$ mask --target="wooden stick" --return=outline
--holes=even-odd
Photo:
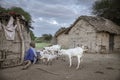
[[[24,59],[25,46],[24,45],[24,38],[23,37],[21,28],[20,23],[18,17],[17,19],[17,23],[19,31],[18,31],[21,41],[21,48],[22,52],[21,57],[21,63],[23,63]]]
[[[41,70],[48,73],[55,75],[59,75],[60,74],[56,73],[43,69],[39,67],[40,68],[35,68]]]

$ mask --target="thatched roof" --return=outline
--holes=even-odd
[[[92,26],[94,27],[97,32],[102,32],[102,31],[111,33],[116,34],[120,34],[120,26],[117,25],[111,21],[102,17],[98,17],[88,16],[81,16],[74,22],[73,26],[72,24],[68,31],[65,32],[67,33],[71,30],[72,26],[73,28],[75,24],[82,19],[83,20],[87,22]]]
[[[62,33],[63,33],[69,28],[61,28],[55,33],[55,37],[56,37]]]
[[[98,32],[106,32],[114,34],[120,34],[120,26],[117,25],[111,21],[102,17],[88,16],[80,16],[69,28],[63,31],[65,34],[68,34],[69,32],[76,24],[77,23],[81,20],[83,20],[87,22],[92,26],[93,26],[97,33]],[[57,36],[59,35],[61,34],[57,34]]]
[[[29,28],[34,28],[32,27],[31,27],[30,22],[26,21],[24,17],[21,15],[17,13],[12,13],[14,12],[10,13],[0,13],[0,21],[1,23],[8,22],[11,16],[16,20],[18,17],[20,19],[20,23],[23,24],[24,24],[24,25],[27,29],[29,32]]]

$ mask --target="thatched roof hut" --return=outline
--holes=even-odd
[[[74,24],[70,26],[70,28],[65,32],[68,33],[72,28],[72,26],[73,28],[75,24],[82,19],[83,20],[84,20],[94,27],[97,32],[103,32],[101,31],[106,32],[107,32],[115,34],[120,34],[120,27],[111,21],[102,17],[98,17],[88,16],[80,16],[74,23]]]
[[[98,32],[102,32],[102,31],[111,33],[116,34],[120,34],[120,27],[111,21],[102,17],[98,17],[88,16],[80,16],[80,18],[79,16],[77,20],[76,18],[76,20],[70,27],[66,28],[62,28],[60,29],[56,32],[55,36],[58,36],[63,33],[68,34],[69,32],[75,25],[77,23],[81,20],[85,20],[87,22],[91,25],[94,26],[95,30]]]
[[[80,16],[70,27],[63,29],[58,30],[55,35],[57,44],[59,44],[66,48],[76,47],[78,45],[85,45],[89,48],[89,52],[103,52],[107,53],[111,51],[120,51],[120,26],[117,25],[111,21],[102,17],[88,16]]]
[[[22,15],[18,14],[13,14],[4,13],[0,14],[0,61],[1,61],[0,63],[2,67],[8,67],[18,65],[21,63],[22,63],[23,59],[24,59],[24,55],[25,51],[29,48],[29,44],[31,40],[29,30],[28,32],[29,27],[30,27],[28,23],[24,18]]]

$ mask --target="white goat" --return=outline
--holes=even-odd
[[[45,50],[49,51],[53,54],[57,54],[55,53],[58,52],[60,50],[61,46],[59,45],[54,45],[49,47],[45,47],[44,46]]]
[[[41,57],[39,58],[42,60],[44,60],[45,59],[48,65],[50,62],[52,64],[53,59],[56,59],[57,57],[57,55],[50,54],[47,50],[44,50],[40,52]]]
[[[81,47],[77,47],[75,48],[64,50],[65,49],[60,50],[60,54],[63,55],[64,55],[68,56],[70,64],[69,65],[70,68],[72,64],[72,57],[75,56],[77,57],[78,63],[76,69],[78,69],[80,64],[80,60],[83,54],[84,50],[83,46],[81,49]]]

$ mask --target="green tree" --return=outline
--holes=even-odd
[[[31,15],[27,12],[22,9],[23,8],[17,7],[13,7],[7,10],[10,11],[18,13],[24,16],[26,20],[30,22],[31,20]]]
[[[6,12],[8,11],[4,8],[0,6],[0,13]]]
[[[31,20],[31,15],[27,12],[23,10],[23,9],[19,7],[15,7],[9,8],[7,9],[0,6],[0,13],[6,13],[15,12],[16,13],[24,16],[26,21],[26,25],[29,25],[26,27],[29,32],[30,30],[30,35],[32,40],[35,40],[35,37],[32,30],[29,29],[32,28],[33,30],[33,27],[31,27],[31,22],[32,18]]]
[[[40,37],[35,38],[35,42],[40,43],[44,42],[47,43],[45,42],[49,43],[52,39],[54,37],[50,34],[44,34]]]
[[[98,16],[104,17],[111,20],[117,24],[120,25],[120,5],[119,7],[120,0],[97,0],[93,5],[92,9],[93,9],[92,13]]]
[[[30,36],[32,41],[34,41],[36,37],[35,36],[32,30],[30,30]]]
[[[15,7],[9,8],[7,9],[0,6],[0,13],[5,13],[14,12],[24,16],[26,20],[26,21],[31,22],[32,18],[31,20],[31,15],[27,12],[21,8],[19,7]]]
[[[41,36],[45,39],[43,40],[50,42],[52,39],[52,35],[50,34],[44,34]]]

